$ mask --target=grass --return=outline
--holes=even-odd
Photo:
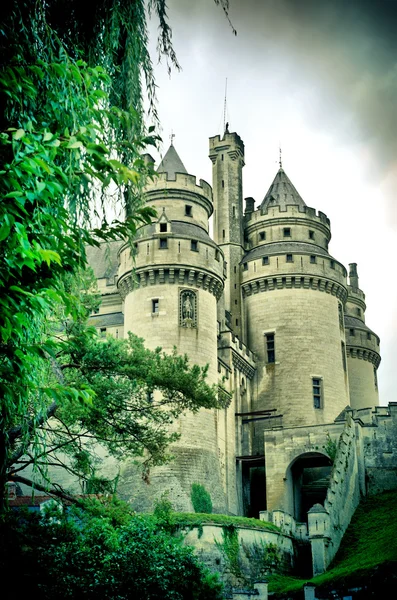
[[[172,513],[172,519],[174,523],[182,527],[184,526],[188,527],[201,526],[204,524],[215,524],[224,526],[247,527],[262,529],[276,532],[280,532],[280,528],[272,523],[253,518],[241,517],[218,514],[192,513]]]
[[[342,541],[341,546],[329,570],[325,573],[309,580],[317,586],[336,586],[346,584],[357,584],[368,578],[380,567],[386,574],[397,571],[397,492],[388,492],[375,496],[369,497],[362,501],[357,509]],[[308,580],[279,575],[270,577],[269,584],[269,590],[276,593],[289,592],[300,589]]]

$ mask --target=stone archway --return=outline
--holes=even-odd
[[[328,456],[319,452],[308,452],[301,454],[292,461],[287,469],[286,478],[288,493],[288,512],[299,522],[307,521],[307,511],[315,504],[324,504],[325,499],[332,467],[332,462]]]

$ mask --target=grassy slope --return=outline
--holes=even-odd
[[[397,567],[397,492],[388,492],[377,496],[370,497],[361,502],[344,537],[340,548],[330,569],[324,574],[309,580],[317,585],[340,584],[347,580],[352,583],[360,581],[374,569],[379,566],[393,563],[394,572]],[[275,576],[270,579],[269,590],[276,592],[285,592],[299,589],[307,580],[281,576]]]

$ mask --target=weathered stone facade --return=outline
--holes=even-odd
[[[213,169],[213,186],[188,174],[172,144],[158,169],[158,176],[145,189],[146,202],[157,210],[158,220],[140,228],[134,247],[114,242],[108,260],[103,249],[91,250],[89,255],[103,296],[101,311],[90,320],[102,333],[124,337],[130,331],[144,338],[149,349],[159,346],[170,352],[175,345],[180,353],[187,353],[192,363],[209,366],[209,383],[222,383],[230,395],[230,405],[223,411],[204,411],[182,417],[176,425],[182,436],[172,449],[175,460],[165,467],[153,470],[150,486],[143,486],[129,458],[122,466],[120,492],[139,509],[150,510],[155,497],[166,489],[177,510],[192,511],[190,492],[192,483],[201,483],[210,492],[215,511],[256,517],[260,511],[280,509],[300,523],[308,520],[307,511],[316,504],[327,507],[329,486],[336,478],[331,456],[338,440],[346,428],[345,409],[354,410],[356,434],[364,414],[373,421],[362,425],[355,446],[359,494],[397,484],[393,424],[388,438],[378,422],[394,423],[393,410],[385,415],[379,407],[376,372],[380,362],[379,339],[365,324],[365,296],[359,287],[356,263],[349,264],[349,279],[345,266],[328,252],[332,229],[327,215],[306,205],[281,166],[257,210],[253,198],[247,198],[243,215],[243,189],[244,145],[239,135],[226,131],[224,135],[210,138],[209,154]],[[209,234],[209,218],[213,216],[213,240]]]

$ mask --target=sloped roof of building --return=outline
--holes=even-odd
[[[183,173],[187,174],[187,171],[182,162],[173,144],[171,144],[168,150],[162,160],[157,170],[157,173],[168,173],[168,179],[176,179],[176,173]]]
[[[282,210],[285,210],[287,205],[296,205],[300,207],[305,207],[306,205],[302,198],[292,183],[282,167],[280,167],[270,187],[263,200],[260,208],[263,211],[272,206],[280,206]]]
[[[348,315],[344,314],[344,319],[345,327],[355,329],[353,328],[361,329],[373,334],[377,339],[378,337],[361,319]]]
[[[124,316],[122,312],[114,312],[116,313],[101,314],[95,315],[91,315],[88,321],[88,325],[96,327],[108,327],[120,325],[124,325]]]
[[[249,260],[253,260],[263,256],[287,253],[293,253],[314,254],[325,257],[329,259],[333,259],[325,249],[317,245],[303,242],[285,241],[275,242],[261,245],[251,250],[246,254],[244,256],[241,262],[245,262]]]
[[[195,224],[182,221],[176,221],[172,220],[170,224],[171,229],[169,233],[171,234],[184,236],[203,241],[215,246],[216,245],[207,232],[201,227]],[[156,223],[151,223],[153,224],[146,225],[140,228],[136,237],[140,238],[153,235],[156,231]]]
[[[118,266],[118,260],[117,255],[118,251],[124,242],[122,241],[112,241],[114,242],[104,243],[97,247],[87,247],[86,252],[89,265],[93,269],[95,277],[98,279],[111,279],[117,274]]]

